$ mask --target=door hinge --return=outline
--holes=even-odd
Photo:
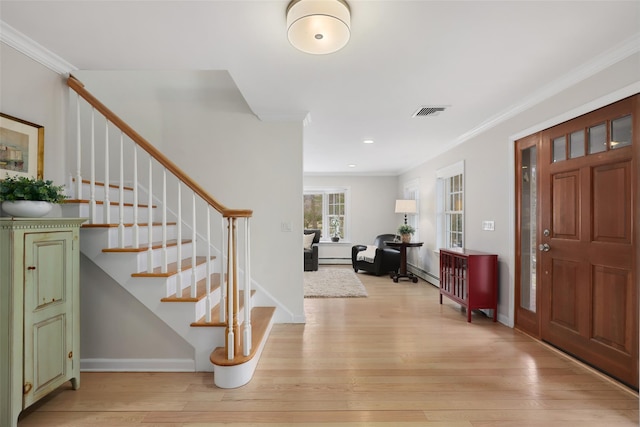
[[[32,389],[33,386],[32,385],[30,382],[28,382],[24,384],[23,389],[23,394],[25,395],[29,393]]]

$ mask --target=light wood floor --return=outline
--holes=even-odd
[[[369,294],[369,298],[305,299],[306,324],[275,325],[252,382],[238,389],[224,390],[214,387],[211,373],[82,373],[79,391],[63,386],[21,415],[19,426],[89,426],[94,427],[147,426],[277,426],[500,427],[573,427],[638,426],[638,395],[608,380],[520,333],[475,313],[470,325],[457,305],[449,301],[439,306],[437,288],[423,282],[394,284],[388,277],[376,277],[360,273]]]

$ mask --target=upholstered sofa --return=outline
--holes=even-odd
[[[393,248],[387,247],[384,242],[394,240],[396,234],[383,234],[377,236],[372,245],[356,245],[352,247],[352,260],[353,270],[357,273],[360,269],[374,274],[378,276],[391,273],[392,272],[396,273],[400,266],[400,254],[399,250]],[[366,254],[368,256],[364,259],[357,259],[362,257]]]
[[[304,271],[318,271],[318,244],[320,240],[321,234],[321,230],[313,229],[305,229],[304,232],[305,235],[315,234],[312,240],[308,246],[304,247],[303,251],[304,261]]]

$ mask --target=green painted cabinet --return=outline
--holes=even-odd
[[[68,218],[25,219],[19,218],[0,218],[0,391],[0,426],[16,426],[20,412],[64,383],[70,381],[74,390],[79,387],[80,376],[79,363],[79,228],[84,219]]]

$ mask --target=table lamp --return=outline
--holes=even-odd
[[[413,214],[417,212],[417,207],[416,200],[396,200],[395,209],[395,213],[404,213],[404,224],[407,224],[407,214]]]

